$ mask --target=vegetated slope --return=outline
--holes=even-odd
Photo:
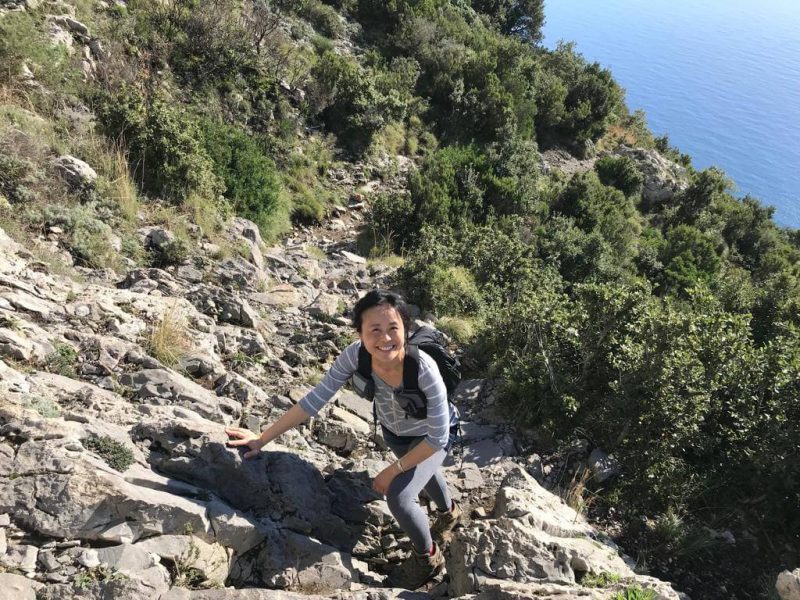
[[[501,379],[501,400],[517,423],[538,428],[538,444],[580,437],[616,456],[623,474],[607,483],[594,506],[638,545],[644,562],[680,575],[688,592],[697,586],[703,597],[756,597],[780,567],[797,565],[798,524],[798,233],[775,226],[771,211],[754,199],[736,200],[722,172],[693,170],[689,159],[649,133],[640,114],[629,115],[610,72],[585,62],[568,44],[550,52],[536,45],[543,16],[541,2],[348,1],[332,2],[137,2],[59,5],[4,12],[0,25],[2,112],[0,116],[0,185],[3,225],[48,260],[56,252],[94,278],[98,268],[170,267],[249,255],[248,246],[226,234],[231,213],[253,219],[267,240],[277,239],[295,224],[314,224],[353,193],[368,199],[372,208],[360,241],[364,254],[404,257],[399,283],[469,348],[472,369]],[[730,546],[704,528],[732,531],[737,546]],[[94,168],[95,178],[78,163],[51,160],[72,154]],[[141,231],[142,224],[163,224],[169,235]],[[735,582],[718,590],[715,577]]]

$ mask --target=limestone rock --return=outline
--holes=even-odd
[[[338,297],[328,294],[322,293],[317,296],[312,304],[308,309],[310,314],[327,317],[334,317],[342,312],[340,306],[341,301]]]
[[[166,568],[155,561],[152,554],[137,545],[123,544],[120,545],[97,549],[99,563],[127,577],[137,580],[157,593],[165,591],[169,588],[170,577]]]
[[[134,547],[144,555],[154,554],[174,564],[179,565],[181,569],[193,569],[205,580],[210,582],[223,583],[228,576],[229,564],[229,558],[224,548],[216,543],[210,544],[195,536],[189,535],[161,535],[139,542]]]
[[[0,476],[18,475],[0,489],[0,512],[10,512],[18,516],[23,526],[42,535],[61,538],[131,542],[142,536],[182,531],[187,526],[206,535],[210,529],[204,504],[171,493],[163,478],[137,465],[131,466],[123,476],[86,452],[70,457],[65,449],[59,447],[58,440],[22,442],[15,454],[6,453],[7,445],[0,444]]]
[[[778,575],[775,588],[781,600],[800,600],[800,568],[793,571],[784,571]]]
[[[23,576],[9,573],[0,573],[0,590],[9,598],[16,600],[36,600],[37,597],[36,592],[44,587],[41,583],[29,579]]]
[[[75,188],[89,188],[94,186],[98,176],[95,170],[85,162],[73,156],[65,155],[55,160],[54,165],[59,174],[66,180],[69,185]]]
[[[616,150],[616,154],[620,156],[627,156],[636,162],[644,177],[644,184],[642,192],[643,198],[646,202],[652,205],[662,203],[688,187],[688,173],[684,167],[664,157],[655,150],[649,150],[641,148],[631,148],[623,146]]]
[[[220,288],[206,286],[197,288],[188,292],[186,297],[201,313],[214,317],[219,323],[228,323],[244,327],[255,328],[260,322],[259,317],[246,300]]]
[[[208,418],[222,423],[229,424],[241,414],[241,405],[234,400],[217,396],[211,392],[188,379],[174,372],[164,369],[146,369],[135,373],[125,374],[120,378],[120,384],[131,389],[136,397],[149,402],[159,404],[173,404],[186,407]]]

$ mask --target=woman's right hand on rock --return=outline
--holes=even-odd
[[[259,436],[249,430],[240,428],[226,428],[224,432],[231,438],[226,444],[231,447],[246,446],[250,449],[244,454],[244,458],[252,458],[258,455],[261,449],[264,445]]]

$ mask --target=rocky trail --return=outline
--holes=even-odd
[[[265,248],[255,225],[235,218],[227,234],[245,249],[240,256],[218,257],[216,248],[203,244],[191,262],[166,269],[135,269],[119,282],[110,273],[84,270],[79,281],[51,273],[31,253],[0,231],[0,565],[0,595],[5,598],[65,598],[240,599],[322,597],[331,598],[612,598],[634,585],[652,589],[662,599],[680,597],[667,583],[634,574],[631,561],[542,484],[544,476],[538,456],[521,454],[512,432],[493,412],[490,386],[479,380],[464,380],[455,401],[463,413],[463,450],[447,467],[448,480],[471,517],[448,544],[446,574],[418,593],[382,588],[384,573],[410,548],[381,498],[370,489],[371,480],[390,460],[379,439],[372,441],[370,404],[343,390],[319,418],[271,445],[258,459],[244,461],[240,451],[226,447],[225,425],[240,425],[257,431],[297,401],[354,335],[345,314],[361,291],[386,284],[392,269],[357,256],[353,242],[364,204],[356,202],[317,229],[298,230],[280,246]],[[148,227],[139,232],[147,245],[170,238],[166,230]],[[175,364],[165,364],[165,343],[179,346]]]

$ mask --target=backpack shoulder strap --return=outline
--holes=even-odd
[[[403,369],[403,389],[409,391],[419,391],[419,386],[418,382],[419,374],[419,349],[415,344],[407,343],[405,351],[405,355]]]
[[[366,379],[370,379],[372,374],[371,356],[362,344],[359,348],[358,355],[358,359],[357,372]]]

